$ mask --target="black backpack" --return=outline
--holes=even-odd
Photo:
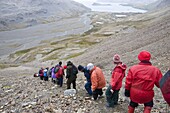
[[[78,74],[78,70],[76,66],[74,64],[73,67],[73,75],[77,75]]]

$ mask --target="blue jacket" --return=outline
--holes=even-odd
[[[91,84],[91,78],[89,69],[88,71],[86,66],[85,68],[84,66],[83,73],[84,71],[84,75],[86,78],[87,82],[90,82]]]

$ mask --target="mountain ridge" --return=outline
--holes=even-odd
[[[0,6],[1,7],[0,12],[0,31],[7,30],[15,29],[18,28],[22,28],[44,23],[51,22],[59,20],[63,18],[70,18],[70,17],[82,15],[82,14],[87,12],[91,10],[90,9],[76,2],[68,0],[47,0],[13,0],[1,0],[0,3],[1,3]]]

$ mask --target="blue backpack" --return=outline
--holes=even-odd
[[[47,77],[47,70],[44,70],[44,77]]]

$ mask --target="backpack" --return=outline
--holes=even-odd
[[[161,79],[159,83],[160,83],[160,88],[163,94],[170,93],[170,69]]]
[[[59,78],[61,78],[63,75],[63,68],[61,67],[59,67],[57,74],[56,72],[56,77]]]
[[[44,77],[47,77],[47,70],[44,70]]]
[[[73,75],[77,75],[78,74],[78,70],[76,66],[73,65]]]
[[[43,70],[41,68],[39,71],[39,76],[45,76],[43,74]]]
[[[55,66],[54,71],[55,75],[59,70],[61,68],[59,66]]]

